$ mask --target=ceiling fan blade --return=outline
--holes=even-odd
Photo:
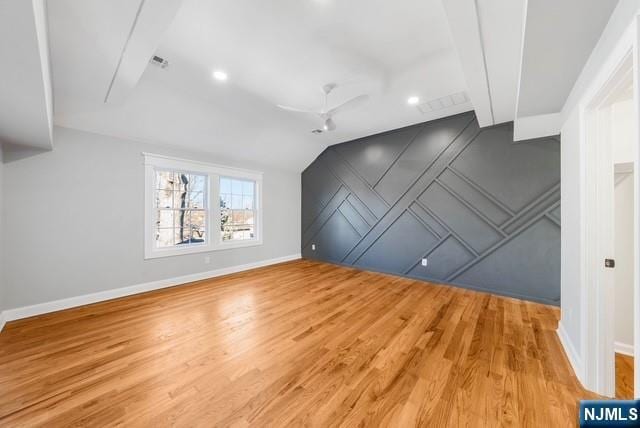
[[[318,115],[319,114],[317,111],[305,109],[282,105],[278,105],[276,106],[284,110],[301,113],[305,113]]]
[[[325,131],[332,131],[336,129],[336,125],[332,118],[330,117],[325,120],[324,127],[323,127]]]
[[[364,94],[355,97],[327,111],[326,115],[333,115],[355,107],[369,99],[369,95]]]

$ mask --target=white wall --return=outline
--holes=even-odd
[[[296,254],[300,252],[300,174],[264,168],[259,165],[232,163],[214,156],[97,135],[75,130],[56,127],[54,131],[55,150],[6,163],[4,171],[5,236],[2,242],[5,256],[6,308],[10,309],[158,280]],[[148,260],[144,260],[144,180],[143,151],[263,171],[264,244],[260,246]],[[211,264],[204,264],[205,255],[211,255]]]
[[[634,259],[633,224],[633,200],[634,196],[633,179],[633,172],[616,175],[614,219],[615,225],[615,258],[616,262],[615,273],[615,339],[617,343],[633,346],[633,317],[634,313],[633,300],[633,263]]]
[[[2,233],[4,229],[3,218],[3,173],[4,168],[3,159],[3,148],[0,143],[0,329],[2,328],[3,324],[2,316],[1,312],[5,307],[5,291],[3,271],[3,249],[1,243],[4,241]]]

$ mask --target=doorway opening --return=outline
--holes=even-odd
[[[633,161],[624,153],[616,153],[625,147],[620,147],[625,140],[614,140],[614,232],[615,263],[614,282],[614,346],[613,350],[615,361],[615,399],[634,399],[634,309],[633,305],[634,287],[634,244],[633,240],[634,230],[634,174]],[[628,108],[630,101],[618,105],[619,112],[613,112],[613,119],[626,121],[619,124],[617,130],[626,131],[624,124],[633,116]],[[616,118],[616,113],[625,115]],[[622,134],[616,137],[621,138]]]
[[[610,120],[611,145],[614,170],[614,201],[613,230],[615,265],[613,290],[614,298],[614,344],[613,348],[615,363],[615,399],[633,399],[634,395],[634,307],[633,303],[634,293],[634,198],[634,160],[636,156],[636,146],[634,142],[634,125],[633,80],[631,74],[627,73],[622,76],[617,88],[608,98],[609,105],[605,107]]]

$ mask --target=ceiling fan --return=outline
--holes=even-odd
[[[325,97],[324,106],[321,111],[293,107],[282,105],[276,105],[280,108],[289,111],[311,114],[318,116],[323,120],[323,128],[313,130],[312,133],[321,133],[324,131],[332,131],[336,129],[336,125],[333,119],[333,116],[339,113],[358,106],[369,99],[369,95],[363,94],[352,98],[338,105],[331,108],[328,107],[328,99],[329,95],[338,85],[334,83],[330,83],[323,86],[322,89]]]

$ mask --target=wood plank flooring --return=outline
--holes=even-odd
[[[315,262],[302,260],[9,323],[0,335],[0,426],[206,426],[365,426],[432,427],[483,426],[556,427],[575,426],[577,416],[576,405],[579,398],[594,398],[577,383],[555,333],[559,312],[557,308],[460,289]]]
[[[616,399],[634,399],[634,358],[623,354],[615,353],[616,379]]]

